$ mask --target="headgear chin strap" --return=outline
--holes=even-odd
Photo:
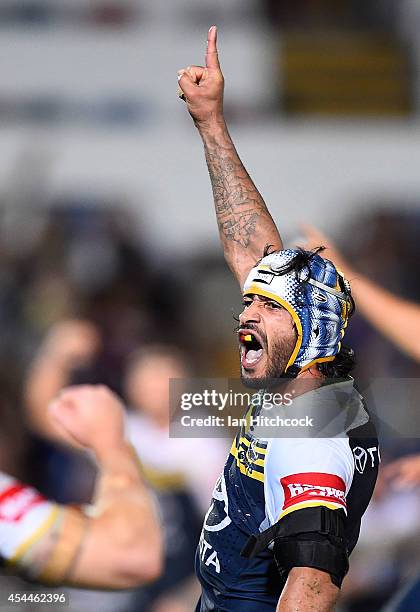
[[[270,298],[281,304],[291,315],[294,321],[297,333],[297,341],[285,370],[285,375],[293,376],[317,363],[332,361],[340,350],[341,344],[353,306],[349,284],[337,270],[331,261],[324,259],[316,253],[295,249],[288,249],[268,254],[251,270],[245,282],[243,290],[244,295],[255,294]]]

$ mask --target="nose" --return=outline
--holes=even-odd
[[[252,303],[243,310],[239,317],[239,321],[241,326],[246,326],[247,323],[260,323],[261,319],[260,312],[257,301],[253,301]]]

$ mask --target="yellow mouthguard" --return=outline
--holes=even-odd
[[[252,336],[253,335],[249,334],[245,336],[244,339],[244,340],[248,342],[252,341]]]

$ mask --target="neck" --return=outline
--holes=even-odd
[[[282,393],[291,393],[293,397],[297,397],[321,387],[325,379],[324,375],[319,370],[316,365],[300,373],[293,379],[291,379],[281,385]]]

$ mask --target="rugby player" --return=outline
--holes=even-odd
[[[94,502],[86,509],[60,505],[46,499],[37,491],[0,472],[0,558],[12,571],[32,580],[51,585],[63,584],[88,588],[126,589],[156,579],[161,571],[162,548],[160,528],[153,501],[143,481],[136,455],[124,437],[124,410],[118,398],[106,387],[84,385],[65,389],[50,403],[49,412],[57,431],[61,431],[63,440],[78,448],[84,448],[93,452],[99,468]]]
[[[196,570],[203,590],[196,611],[249,612],[331,610],[337,601],[342,581],[348,569],[348,558],[358,539],[361,518],[370,500],[377,476],[379,452],[375,429],[348,373],[353,365],[353,352],[340,345],[354,305],[349,285],[331,262],[322,258],[316,251],[284,250],[280,236],[263,200],[239,158],[227,129],[223,114],[224,80],[218,60],[216,26],[209,29],[205,66],[190,66],[178,71],[179,95],[183,99],[203,141],[213,191],[217,220],[225,257],[243,292],[244,309],[240,316],[238,335],[242,381],[260,393],[281,383],[303,388],[289,410],[290,416],[303,405],[315,418],[326,405],[333,416],[345,417],[340,432],[332,437],[288,437],[284,432],[272,430],[267,436],[249,426],[242,427],[234,442],[222,474],[215,487],[211,507],[206,515],[196,559]],[[261,411],[261,404],[253,402],[247,414],[252,418]]]

